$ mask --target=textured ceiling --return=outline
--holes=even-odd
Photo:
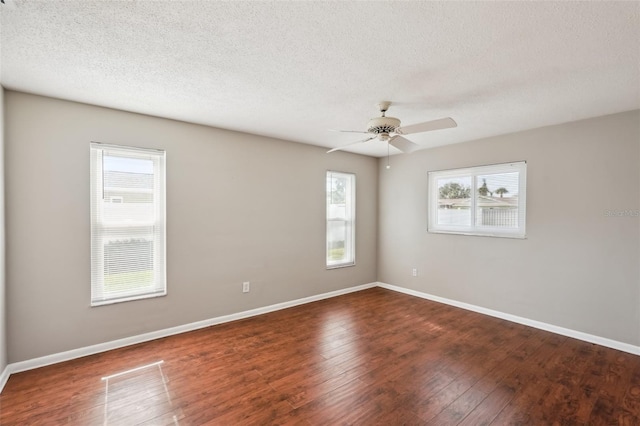
[[[367,120],[378,115],[375,104],[382,100],[394,101],[388,115],[399,117],[404,125],[450,116],[460,124],[457,128],[406,136],[425,148],[640,108],[640,2],[319,2],[33,1],[9,0],[9,6],[1,5],[0,82],[5,88],[333,148],[359,139],[359,135],[326,131],[330,129],[365,130]],[[385,142],[373,141],[354,146],[350,151],[375,156],[387,155]]]

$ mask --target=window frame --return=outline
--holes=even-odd
[[[166,267],[166,154],[163,150],[90,142],[90,216],[91,238],[91,292],[90,303],[92,307],[124,302],[165,296],[167,292]],[[151,160],[153,165],[153,189],[146,191],[153,194],[155,220],[147,223],[128,224],[122,223],[108,223],[102,220],[103,213],[100,203],[105,197],[103,161],[105,153],[122,157]],[[153,252],[153,265],[154,279],[153,284],[137,291],[105,292],[104,274],[98,271],[104,271],[105,256],[104,251],[105,240],[110,238],[107,230],[120,229],[129,231],[125,235],[129,237],[152,236]]]
[[[526,239],[526,177],[527,165],[526,161],[513,162],[463,168],[432,171],[428,171],[428,208],[427,231],[431,233],[439,233],[465,235]],[[518,171],[518,226],[514,228],[506,228],[494,226],[484,226],[476,224],[478,205],[478,194],[476,181],[478,177],[490,174],[512,173]],[[461,225],[441,224],[437,223],[439,204],[439,195],[438,180],[445,178],[471,178],[470,208],[471,226]]]
[[[356,264],[356,174],[348,172],[342,172],[331,170],[327,170],[325,177],[325,198],[326,202],[325,217],[325,263],[326,269],[335,269],[353,266]],[[348,217],[344,219],[334,217],[330,217],[330,181],[333,176],[345,177],[349,179],[350,194],[345,198],[345,210],[348,214]],[[345,253],[348,253],[347,260],[333,261],[329,259],[330,242],[329,235],[329,222],[343,221],[347,229],[345,241]]]

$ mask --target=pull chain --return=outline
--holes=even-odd
[[[387,162],[386,169],[390,169],[389,159],[390,153],[389,154],[390,149],[390,145],[388,141],[387,143]]]

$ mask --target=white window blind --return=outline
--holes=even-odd
[[[326,267],[333,268],[355,265],[355,174],[328,171],[326,175]]]
[[[492,236],[518,238],[526,238],[526,161],[487,166],[428,172],[429,185],[429,207],[428,232]]]
[[[165,237],[165,151],[90,143],[91,203],[91,306],[166,295]]]

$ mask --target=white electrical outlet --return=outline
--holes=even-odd
[[[242,289],[243,293],[246,293],[250,292],[250,282],[246,281],[248,282],[243,282],[243,286]]]
[[[417,277],[418,273],[417,268],[413,268],[412,273],[413,277]]]

